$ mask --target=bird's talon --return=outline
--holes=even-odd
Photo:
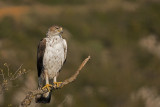
[[[54,82],[54,83],[56,86],[56,88],[60,88],[62,84],[62,82]]]
[[[50,87],[53,85],[50,84],[46,84],[42,89],[48,88],[47,89],[50,93]]]

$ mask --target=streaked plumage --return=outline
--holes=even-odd
[[[37,60],[38,78],[38,87],[41,88],[45,86],[47,84],[53,84],[53,81],[56,82],[56,79],[66,59],[67,51],[67,44],[65,39],[63,39],[61,35],[62,31],[62,27],[57,26],[53,26],[50,28],[49,29],[47,33],[47,36],[41,40],[38,46],[37,56]],[[37,97],[36,100],[37,103],[49,103],[51,98],[51,92],[49,92],[45,94]]]

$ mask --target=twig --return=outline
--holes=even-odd
[[[20,65],[20,66],[11,77],[10,80],[14,80],[19,77],[20,74],[23,74],[21,72],[23,64]]]
[[[9,67],[7,63],[4,63],[4,66],[6,66],[8,73],[8,77],[10,77]]]
[[[0,71],[1,73],[0,76],[1,74],[4,81],[5,80],[4,73],[3,74],[3,69],[0,68]]]
[[[21,106],[23,107],[27,107],[31,104],[32,100],[35,96],[44,94],[45,93],[49,92],[49,90],[52,90],[53,91],[57,89],[61,88],[70,83],[74,81],[77,77],[81,69],[83,68],[90,58],[90,56],[87,56],[89,57],[85,59],[79,67],[77,71],[74,73],[76,74],[74,74],[69,78],[65,80],[64,79],[64,83],[63,81],[60,87],[55,86],[57,85],[51,85],[53,86],[49,87],[51,89],[47,90],[47,88],[39,89],[41,90],[36,90],[28,92],[28,93],[25,98],[21,103]]]
[[[20,66],[14,74],[10,73],[10,71],[9,67],[7,63],[4,64],[4,65],[7,69],[8,75],[5,75],[4,71],[2,71],[4,70],[0,68],[0,78],[2,75],[2,79],[4,80],[0,81],[1,82],[0,85],[0,94],[4,93],[7,89],[8,90],[9,83],[12,81],[17,79],[21,76],[28,72],[28,71],[25,70],[27,69],[23,69],[22,71],[22,65]]]

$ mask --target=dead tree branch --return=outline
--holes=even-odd
[[[23,107],[27,107],[31,104],[32,100],[35,96],[43,94],[49,92],[49,90],[51,90],[53,91],[57,89],[61,88],[70,83],[74,81],[77,77],[82,68],[83,68],[90,58],[90,56],[87,56],[89,57],[85,59],[81,64],[78,69],[75,73],[76,74],[74,74],[69,78],[65,80],[64,79],[64,83],[63,81],[60,87],[56,87],[56,85],[51,85],[53,86],[49,87],[51,89],[48,90],[47,88],[42,89],[38,90],[36,90],[28,92],[28,93],[25,98],[21,103],[21,106]]]

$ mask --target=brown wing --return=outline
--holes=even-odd
[[[46,46],[46,39],[45,38],[43,39],[39,42],[37,53],[37,66],[38,74],[38,78],[40,76],[44,68],[43,65],[43,58]]]

